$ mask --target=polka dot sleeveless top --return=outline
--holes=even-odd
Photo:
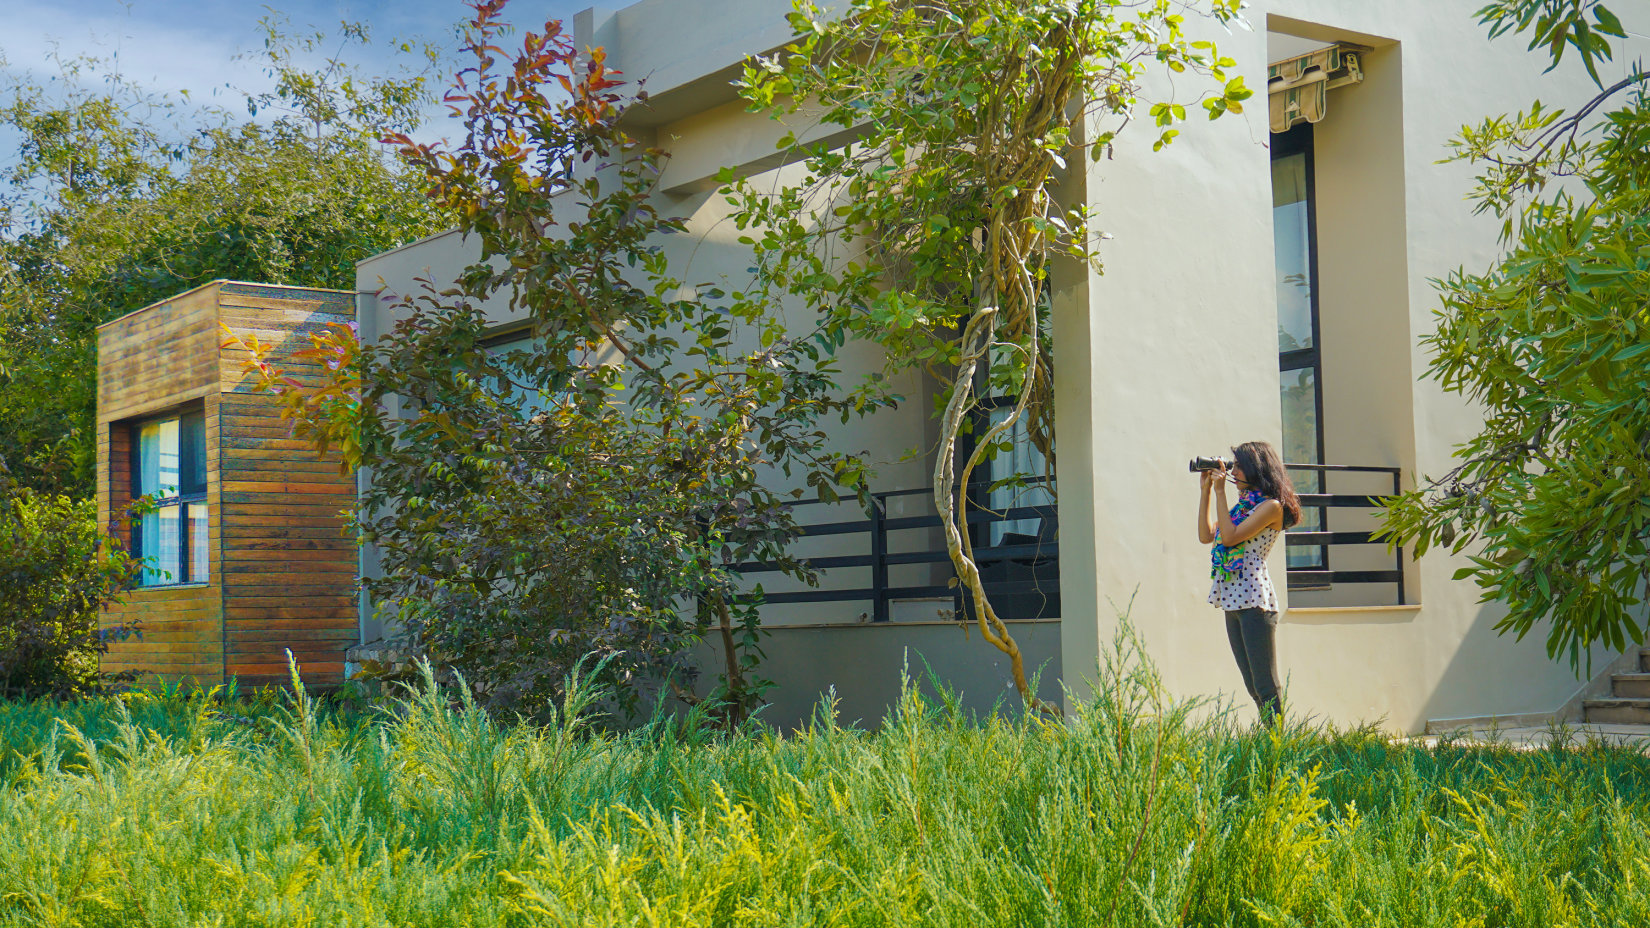
[[[1268,527],[1250,538],[1243,545],[1240,565],[1229,578],[1216,577],[1207,601],[1227,612],[1254,607],[1269,612],[1279,611],[1276,593],[1270,578],[1266,560],[1276,540],[1282,533],[1275,527]]]

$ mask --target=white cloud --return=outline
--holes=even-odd
[[[371,28],[372,46],[352,52],[369,72],[387,70],[395,56],[389,41],[412,36],[453,48],[455,24],[471,13],[460,0],[266,0],[193,0],[0,0],[0,50],[6,65],[0,72],[0,87],[7,77],[22,77],[46,85],[60,73],[52,54],[64,59],[86,56],[113,62],[124,79],[157,94],[174,95],[186,89],[194,104],[219,105],[239,115],[243,110],[242,94],[268,91],[273,85],[258,59],[243,56],[262,49],[264,36],[257,22],[275,8],[284,12],[295,30],[333,30],[341,20],[363,21]],[[505,19],[523,28],[536,28],[545,18],[558,17],[570,21],[575,12],[599,0],[515,0],[505,12]],[[439,103],[431,109],[432,122],[417,134],[425,142],[458,131]],[[0,129],[0,168],[15,155],[17,139]],[[452,60],[436,78],[439,88],[450,78]]]
[[[253,61],[235,61],[237,52],[253,46],[255,15],[239,30],[230,29],[216,17],[191,17],[182,4],[149,5],[150,15],[139,15],[139,7],[126,8],[114,2],[30,5],[10,16],[0,41],[9,69],[44,83],[59,73],[52,54],[67,59],[83,56],[104,59],[128,80],[153,91],[172,93],[187,89],[197,101],[219,99],[227,103],[239,97],[224,86],[257,92],[269,88],[270,82]],[[257,8],[246,4],[240,8],[250,13]]]
[[[56,59],[96,58],[106,66],[97,73],[82,73],[82,80],[91,85],[109,70],[149,92],[175,98],[184,90],[193,104],[221,106],[238,116],[244,113],[244,94],[266,92],[274,86],[259,56],[265,38],[258,21],[271,13],[267,6],[246,0],[130,0],[60,0],[8,9],[0,42],[5,64],[3,77],[20,78],[49,87],[61,72]],[[372,45],[349,51],[369,72],[389,69],[395,56],[390,39],[415,36],[451,46],[454,21],[467,10],[454,0],[385,4],[351,4],[325,0],[271,0],[284,9],[292,31],[334,31],[340,20],[364,20],[371,30]],[[15,149],[16,140],[0,130],[0,166]],[[443,117],[446,108],[436,106],[430,116]],[[449,129],[432,126],[431,138]],[[12,6],[17,0],[0,0],[0,6]]]

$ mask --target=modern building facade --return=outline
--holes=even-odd
[[[1465,202],[1474,169],[1438,161],[1462,124],[1529,105],[1586,100],[1593,86],[1578,66],[1548,72],[1516,42],[1488,42],[1466,1],[1253,0],[1246,13],[1253,30],[1214,35],[1251,87],[1269,87],[1268,105],[1186,128],[1174,144],[1154,154],[1144,131],[1119,137],[1114,158],[1086,165],[1063,181],[1062,197],[1091,207],[1108,233],[1103,273],[1075,264],[1055,266],[1052,283],[1059,488],[984,499],[1002,515],[974,530],[1022,645],[1047,697],[1085,699],[1124,612],[1175,696],[1242,694],[1219,612],[1207,604],[1208,558],[1192,528],[1198,486],[1184,462],[1256,438],[1281,446],[1307,499],[1309,520],[1273,552],[1273,577],[1290,577],[1277,640],[1292,711],[1344,724],[1375,720],[1402,732],[1457,720],[1574,718],[1632,656],[1596,652],[1592,681],[1547,658],[1538,635],[1519,643],[1494,631],[1500,608],[1479,603],[1477,587],[1451,578],[1463,560],[1438,551],[1417,560],[1359,538],[1375,525],[1367,499],[1449,470],[1452,451],[1480,422],[1472,406],[1422,377],[1435,300],[1429,281],[1459,266],[1485,268],[1497,254],[1497,225]],[[834,691],[845,718],[877,719],[898,691],[902,669],[931,670],[979,708],[1011,695],[1005,658],[959,623],[927,487],[936,427],[921,401],[840,427],[841,448],[871,449],[880,506],[870,519],[855,506],[817,507],[799,553],[854,561],[826,572],[825,596],[770,583],[766,676],[779,682],[769,716],[782,724],[805,717],[822,694]],[[812,128],[746,112],[733,87],[742,59],[786,44],[788,0],[718,0],[714,17],[691,0],[643,0],[618,10],[589,9],[575,17],[578,44],[605,47],[609,66],[646,83],[649,105],[634,114],[633,129],[671,154],[660,182],[659,207],[685,217],[691,234],[661,242],[685,280],[737,279],[751,262],[714,181],[721,168],[781,183],[795,173],[774,154],[780,137]],[[453,231],[369,259],[358,265],[356,313],[364,340],[391,330],[397,295],[414,291],[417,279],[452,281],[480,250]],[[357,635],[369,647],[388,632],[363,602]],[[872,347],[848,346],[847,373],[881,367]],[[1635,37],[1617,57],[1621,69],[1650,43]],[[490,308],[503,339],[515,320],[503,305]],[[933,391],[913,375],[907,397]]]
[[[1465,203],[1473,169],[1437,163],[1462,124],[1542,100],[1587,99],[1590,84],[1578,68],[1545,73],[1515,42],[1488,42],[1466,3],[1257,0],[1247,14],[1254,31],[1214,36],[1254,88],[1270,85],[1269,105],[1186,129],[1174,145],[1154,154],[1144,133],[1120,136],[1115,155],[1068,179],[1064,196],[1090,204],[1109,233],[1103,275],[1081,266],[1056,267],[1053,284],[1056,413],[1061,445],[1056,519],[1049,498],[992,501],[1022,509],[982,544],[1042,543],[1031,556],[1007,560],[1041,597],[1018,611],[1015,630],[1049,694],[1083,699],[1125,610],[1174,694],[1242,694],[1219,612],[1207,604],[1207,554],[1191,530],[1197,490],[1184,461],[1257,437],[1281,445],[1312,505],[1303,532],[1274,552],[1273,576],[1291,576],[1277,639],[1292,706],[1337,723],[1379,720],[1406,732],[1446,719],[1576,716],[1584,696],[1601,688],[1547,657],[1536,635],[1521,643],[1493,632],[1500,610],[1479,603],[1476,586],[1450,579],[1460,560],[1438,552],[1418,560],[1347,540],[1375,525],[1364,499],[1450,469],[1450,450],[1476,427],[1475,410],[1420,376],[1428,361],[1418,340],[1433,329],[1431,278],[1493,260],[1497,227]],[[920,401],[843,428],[842,447],[873,448],[886,523],[914,528],[805,538],[805,554],[908,554],[827,574],[841,600],[773,603],[765,610],[776,719],[797,719],[830,687],[850,717],[876,718],[897,687],[901,668],[930,666],[976,706],[1008,694],[1006,660],[954,621],[945,565],[910,556],[937,549],[926,486],[934,426]],[[576,17],[578,43],[606,48],[608,65],[646,83],[650,98],[635,127],[672,154],[660,182],[662,204],[687,218],[693,234],[665,244],[689,279],[735,278],[749,263],[714,189],[719,168],[783,181],[774,143],[793,126],[746,112],[730,84],[743,57],[785,44],[787,0],[723,0],[712,18],[697,3],[645,0],[618,10],[589,10]],[[361,263],[363,330],[389,327],[388,293],[408,291],[415,275],[449,280],[477,251],[454,232]],[[1597,653],[1594,669],[1607,669],[1618,656]],[[848,358],[870,371],[875,356]]]

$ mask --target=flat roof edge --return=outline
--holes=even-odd
[[[104,328],[127,319],[131,317],[179,299],[207,288],[218,286],[229,281],[224,278],[218,278],[201,284],[183,291],[168,296],[100,324],[96,327],[95,331],[100,331]]]
[[[462,230],[456,226],[439,232],[433,233],[384,251],[377,252],[356,262],[354,266],[358,273],[362,267],[372,262],[388,256],[426,244],[449,235],[462,234]],[[354,292],[372,292],[374,291],[358,290]]]
[[[95,332],[136,315],[175,301],[207,288],[228,285],[246,286],[282,290],[296,290],[354,295],[363,291],[313,286],[291,285],[238,280],[227,278],[218,278],[170,295],[98,325]]]

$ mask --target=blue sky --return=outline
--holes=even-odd
[[[460,0],[278,0],[267,5],[250,0],[181,0],[0,0],[0,53],[13,77],[21,72],[43,82],[57,71],[50,58],[53,50],[64,59],[84,55],[117,60],[122,75],[153,90],[173,93],[186,88],[197,102],[221,101],[239,108],[239,95],[225,88],[260,91],[270,84],[255,60],[237,60],[237,55],[262,48],[262,36],[257,21],[274,9],[286,14],[294,26],[329,30],[344,19],[367,22],[375,45],[367,54],[378,62],[390,61],[389,43],[393,38],[418,36],[453,48],[456,24],[467,17],[470,9]],[[594,0],[515,0],[506,10],[506,19],[521,27],[536,27],[552,17],[571,21],[574,12],[591,5]],[[5,161],[14,142],[0,137],[0,162]]]

